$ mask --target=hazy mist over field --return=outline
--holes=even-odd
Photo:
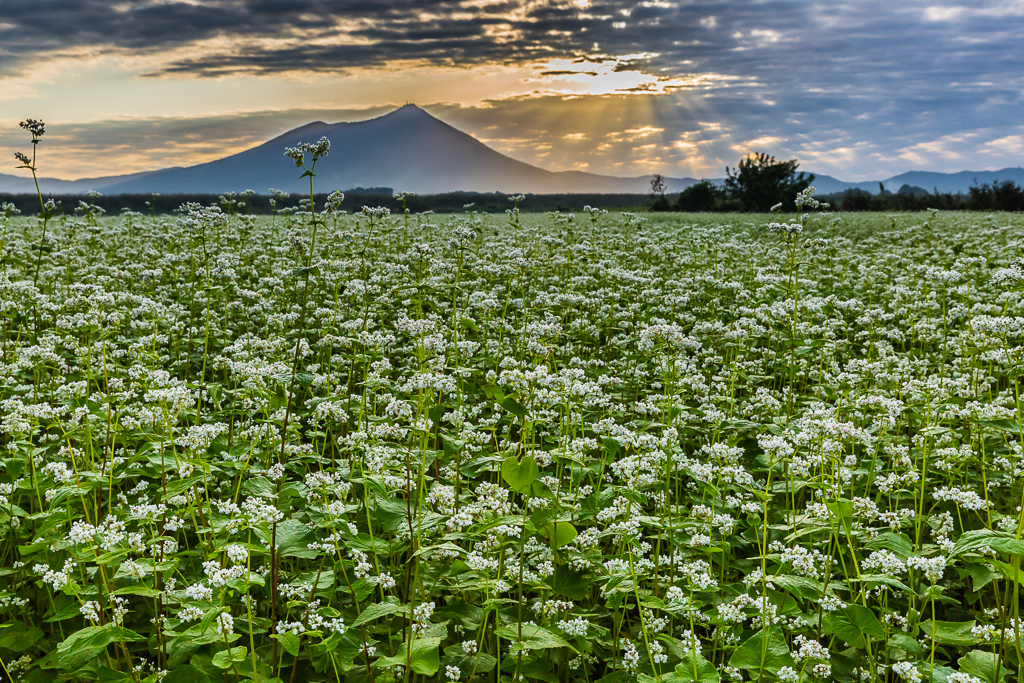
[[[48,121],[46,175],[69,179],[192,165],[240,152],[311,121],[357,121],[379,116],[409,101],[512,158],[552,171],[577,170],[620,176],[718,177],[742,155],[755,150],[801,160],[804,168],[852,181],[884,178],[912,169],[949,172],[1018,166],[1024,149],[1024,129],[1020,122],[1024,2],[1010,0],[971,3],[591,1],[463,0],[340,2],[6,2],[0,15],[0,148],[7,156],[24,145],[16,122],[27,115]]]

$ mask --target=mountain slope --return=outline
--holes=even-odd
[[[188,168],[159,171],[107,185],[102,191],[109,193],[217,193],[250,188],[262,193],[271,187],[291,192],[309,192],[308,182],[283,153],[285,148],[326,137],[332,142],[329,155],[317,162],[314,186],[318,191],[381,186],[424,194],[453,191],[551,193],[580,192],[647,192],[650,177],[621,178],[574,172],[553,173],[507,157],[411,104],[381,117],[363,122],[330,124],[317,122],[298,128],[253,149],[223,159]],[[694,181],[680,178],[672,183],[675,192]]]
[[[895,176],[883,182],[886,190],[895,192],[904,184],[920,187],[931,192],[936,189],[941,193],[948,193],[965,192],[976,183],[980,185],[985,184],[999,183],[1008,180],[1015,182],[1019,185],[1024,186],[1024,167],[1002,169],[997,171],[964,171],[957,173],[942,173],[919,171],[913,171]]]
[[[358,187],[386,187],[423,194],[459,191],[550,194],[559,193],[648,193],[652,176],[624,178],[575,171],[551,172],[513,159],[498,152],[411,104],[378,118],[359,122],[330,124],[318,121],[299,127],[248,151],[188,168],[172,168],[121,176],[82,179],[73,181],[40,178],[43,193],[83,193],[91,189],[108,194],[133,193],[219,193],[252,189],[261,194],[272,188],[305,194],[310,187],[283,152],[285,148],[327,137],[332,143],[330,155],[319,161],[314,188],[321,192]],[[896,191],[905,184],[947,192],[966,192],[972,184],[1012,180],[1024,186],[1024,168],[1009,168],[998,171],[947,173],[912,171],[881,181],[887,190]],[[879,181],[850,183],[819,173],[813,183],[820,195],[858,188],[877,194]],[[35,186],[31,178],[0,174],[0,192],[35,193]],[[695,182],[693,178],[665,178],[668,193],[676,193]]]

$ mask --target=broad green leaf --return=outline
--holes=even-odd
[[[971,629],[976,625],[975,621],[962,622],[930,621],[922,621],[920,625],[923,632],[929,636],[934,636],[937,643],[964,647],[975,645],[978,641],[977,637],[972,634]]]
[[[286,519],[278,523],[276,539],[280,557],[295,557],[311,559],[317,557],[318,553],[308,548],[308,544],[314,541],[315,537],[305,524],[296,519]]]
[[[36,627],[28,627],[20,621],[11,621],[4,625],[4,629],[0,631],[0,648],[6,649],[15,653],[19,653],[25,651],[44,635],[43,631]],[[76,608],[76,614],[80,615],[80,611]]]
[[[282,634],[273,634],[272,637],[280,642],[285,651],[292,656],[297,656],[300,648],[300,636],[290,633],[286,633]]]
[[[559,594],[574,600],[581,600],[585,598],[588,592],[589,587],[588,582],[584,580],[582,572],[576,571],[565,565],[561,565],[555,568],[555,573],[549,580],[551,586],[555,593]]]
[[[720,675],[716,667],[699,654],[696,654],[676,665],[672,673],[661,678],[667,683],[719,683]]]
[[[897,555],[900,559],[906,560],[914,552],[913,545],[909,539],[905,534],[895,534],[890,532],[886,532],[866,542],[863,546],[869,550],[876,550],[885,549],[890,551]]]
[[[963,569],[971,579],[973,590],[977,592],[1000,576],[988,566],[980,562],[968,562]]]
[[[242,491],[247,495],[266,498],[276,498],[277,496],[275,484],[265,477],[261,476],[255,477],[247,477],[242,487]]]
[[[890,637],[887,642],[887,646],[901,649],[910,654],[921,654],[924,650],[920,643],[915,639],[903,633],[897,633]]]
[[[980,650],[973,650],[958,660],[958,664],[961,672],[967,673],[980,679],[986,683],[999,683],[996,678],[997,663],[999,665],[999,680],[1003,679],[1010,673],[1006,660],[999,663],[997,654]]]
[[[128,586],[118,589],[113,592],[114,595],[134,595],[151,598],[158,597],[163,594],[162,592],[143,584]]]
[[[557,522],[547,527],[547,536],[551,541],[554,548],[560,548],[570,543],[577,537],[578,533],[573,525],[568,522]]]
[[[559,636],[544,628],[531,623],[523,623],[521,632],[522,636],[521,649],[526,650],[535,650],[567,647],[575,651],[571,645]],[[505,626],[495,629],[494,633],[501,638],[513,642],[512,651],[518,651],[520,642],[519,626]]]
[[[98,656],[112,643],[141,641],[146,639],[132,630],[112,624],[101,626],[90,626],[75,632],[57,646],[58,665],[62,668],[73,670],[77,669],[90,660]]]
[[[780,627],[776,626],[769,631],[759,631],[742,643],[729,660],[730,666],[749,671],[759,671],[764,670],[776,675],[783,666],[793,666],[793,660]]]
[[[854,627],[864,634],[873,638],[885,638],[885,633],[884,628],[873,611],[861,605],[855,604],[848,604],[844,610],[850,621]]]
[[[97,671],[97,679],[98,683],[120,683],[124,681],[132,681],[133,679],[131,675],[125,672],[111,669],[107,667],[100,667]]]
[[[435,675],[440,667],[439,648],[442,638],[435,637],[431,638],[418,638],[412,641],[411,650],[408,642],[401,645],[393,657],[382,657],[376,661],[378,666],[407,666],[414,672],[422,675],[429,676]]]
[[[503,408],[517,417],[521,420],[525,418],[527,412],[525,407],[512,397],[506,397],[497,401],[502,408]]]
[[[772,578],[772,585],[779,587],[784,588],[793,593],[806,600],[817,600],[822,597],[823,587],[821,583],[812,579],[804,577],[789,575],[780,575]]]
[[[999,560],[990,559],[989,562],[1004,578],[1024,586],[1024,569],[1014,567],[1013,565]]]
[[[446,664],[451,664],[460,668],[462,672],[467,674],[475,669],[477,673],[485,673],[493,670],[497,663],[497,661],[495,657],[485,652],[480,652],[473,654],[467,654],[462,648],[460,644],[447,646],[444,650]]]
[[[372,604],[366,607],[352,623],[350,628],[355,628],[386,615],[398,613],[409,613],[409,607],[392,601],[378,603]]]
[[[963,533],[949,554],[950,558],[969,552],[976,551],[986,547],[999,552],[1003,552],[1013,555],[1024,555],[1024,541],[1018,540],[1010,533],[988,530],[971,530]]]
[[[204,672],[198,669],[191,664],[174,667],[160,683],[207,683],[211,680]]]
[[[1021,427],[1019,423],[1006,419],[1000,419],[998,420],[978,420],[977,424],[981,426],[989,427],[1006,431],[1016,434],[1021,434]]]
[[[501,469],[502,478],[512,490],[518,493],[524,493],[529,490],[531,484],[538,475],[539,470],[532,456],[525,456],[521,462],[513,455],[508,457],[503,461]]]
[[[212,661],[215,666],[221,669],[227,669],[231,667],[233,663],[241,662],[245,659],[248,652],[247,646],[239,646],[217,652],[213,657]]]

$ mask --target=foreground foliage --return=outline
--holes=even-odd
[[[259,219],[188,205],[176,219],[140,216],[30,219],[5,214],[2,227],[0,434],[0,653],[7,675],[29,681],[453,680],[464,681],[910,681],[999,683],[1020,671],[1021,441],[1021,217],[1007,215],[771,216],[518,215],[505,217],[318,213]]]

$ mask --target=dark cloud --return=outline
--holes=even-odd
[[[574,61],[592,75],[603,59],[618,58],[617,72],[641,71],[667,80],[714,73],[717,78],[682,91],[671,85],[654,88],[667,94],[644,96],[650,85],[625,86],[622,90],[650,100],[650,106],[628,108],[628,98],[568,99],[535,96],[449,113],[470,125],[474,116],[496,117],[502,133],[482,135],[533,162],[560,166],[553,151],[527,153],[513,140],[534,140],[538,146],[573,148],[577,164],[605,164],[596,170],[614,170],[611,154],[629,158],[638,146],[656,162],[647,144],[660,143],[665,164],[677,163],[676,152],[732,162],[746,141],[755,140],[779,155],[796,154],[841,172],[843,156],[854,153],[878,166],[936,162],[969,166],[970,147],[1000,159],[997,141],[1022,136],[1019,112],[1024,100],[1024,4],[1019,0],[980,0],[973,2],[857,0],[823,3],[806,0],[595,0],[591,2],[509,0],[490,4],[468,0],[225,0],[195,3],[80,0],[5,1],[0,16],[0,73],[23,71],[47,55],[81,49],[169,55],[150,77],[347,71],[409,63],[454,68],[496,64],[535,64],[540,92],[548,80],[569,76],[563,65]],[[631,149],[587,130],[587,141],[566,139],[566,121],[586,120],[587,106],[607,113],[620,131],[647,126],[662,129]],[[527,116],[532,109],[547,114],[548,129],[527,130],[505,111]],[[556,102],[561,112],[553,123],[550,114]],[[697,144],[686,137],[704,131]]]

